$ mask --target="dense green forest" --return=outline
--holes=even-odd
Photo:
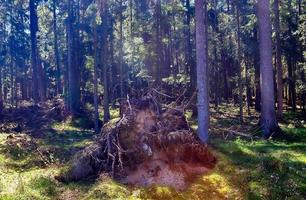
[[[60,199],[64,200],[85,199],[305,199],[306,193],[306,98],[305,72],[306,68],[306,1],[300,0],[97,0],[0,0],[0,199]]]

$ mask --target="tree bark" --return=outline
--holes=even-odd
[[[275,39],[276,55],[276,59],[277,79],[277,98],[278,102],[277,107],[277,115],[279,118],[283,118],[283,75],[281,57],[280,38],[280,30],[279,11],[279,0],[274,0],[274,10],[275,18],[274,22],[275,30]]]
[[[208,142],[209,122],[209,106],[208,87],[207,70],[208,66],[207,53],[207,28],[206,9],[207,9],[205,0],[195,0],[196,26],[196,47],[197,69],[197,85],[198,95],[197,99],[198,115],[198,135],[202,142],[206,143]]]
[[[3,108],[3,99],[2,84],[2,69],[0,66],[0,114]]]
[[[119,31],[120,39],[119,43],[120,47],[119,52],[119,63],[120,81],[120,97],[123,98],[125,97],[124,86],[124,78],[123,61],[123,2],[124,1],[120,0],[120,14]]]
[[[261,86],[261,101],[262,105],[261,114],[261,124],[264,138],[267,139],[279,128],[277,123],[275,110],[274,87],[273,77],[272,54],[272,40],[271,36],[272,30],[270,18],[269,7],[269,0],[259,0],[257,6],[258,6],[257,10],[259,26],[259,32],[260,36],[259,38],[260,60],[260,64]]]
[[[68,40],[68,65],[69,93],[69,97],[70,111],[73,116],[77,115],[79,113],[80,107],[80,93],[79,68],[77,64],[76,63],[77,59],[76,58],[77,54],[75,52],[75,47],[74,49],[75,43],[74,30],[73,26],[75,18],[73,8],[72,1],[70,0],[68,2],[69,9],[68,14],[68,28],[67,32]]]
[[[162,46],[161,27],[161,0],[155,0],[155,9],[156,25],[155,23],[156,29],[156,64],[155,62],[156,66],[154,68],[154,75],[155,81],[157,84],[161,83],[161,77],[160,73],[162,65],[162,57],[163,53],[162,50]]]
[[[98,99],[98,70],[98,48],[97,43],[98,45],[97,32],[97,26],[95,23],[94,34],[94,70],[93,75],[94,93],[94,113],[95,129],[95,133],[98,134],[99,132],[99,122]]]
[[[58,38],[57,27],[57,23],[56,6],[57,0],[53,0],[52,8],[53,16],[53,24],[54,42],[54,54],[55,58],[56,72],[56,94],[58,95],[62,93],[61,75],[60,64],[59,52],[58,45]]]
[[[187,53],[185,56],[187,60],[187,65],[189,69],[190,83],[190,90],[191,88],[190,96],[195,91],[196,85],[196,70],[194,62],[192,50],[191,33],[191,14],[192,12],[190,4],[190,0],[186,0],[186,16],[187,34],[187,49],[186,53]]]
[[[259,57],[259,53],[257,47],[256,50],[254,54],[253,65],[254,63],[255,77],[255,110],[258,112],[262,111],[261,110],[261,98],[260,81],[260,66],[258,60],[260,59]],[[257,30],[258,29],[254,28],[254,40],[258,42],[258,37]]]
[[[31,64],[33,72],[32,77],[33,90],[32,88],[33,96],[33,98],[36,103],[39,101],[38,80],[38,76],[37,57],[37,39],[36,34],[38,30],[38,25],[37,10],[37,6],[35,2],[35,0],[31,0],[29,1],[30,17],[30,25],[31,45]]]
[[[236,8],[237,27],[237,49],[238,67],[238,81],[239,99],[239,112],[240,122],[243,122],[243,90],[242,83],[241,66],[241,61],[242,61],[241,57],[241,53],[240,36],[240,15],[238,5]]]
[[[107,52],[107,43],[108,23],[108,4],[107,0],[101,0],[101,8],[100,6],[101,12],[100,10],[102,21],[102,43],[101,60],[101,64],[103,68],[103,77],[104,95],[103,99],[104,117],[104,123],[108,122],[110,120],[109,105],[109,91],[108,72]]]

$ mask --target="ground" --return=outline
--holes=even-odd
[[[93,131],[74,126],[68,121],[57,123],[52,122],[52,131],[44,133],[42,137],[34,139],[26,134],[14,134],[6,132],[0,134],[0,200],[12,200],[59,199],[63,200],[96,199],[191,199],[198,200],[231,199],[303,199],[306,195],[306,126],[302,115],[298,113],[286,112],[284,121],[280,123],[281,127],[285,134],[290,136],[290,140],[276,140],[264,141],[259,138],[260,131],[257,125],[258,117],[252,109],[252,117],[246,117],[244,124],[240,124],[236,115],[237,111],[234,105],[225,104],[220,106],[218,110],[212,109],[211,143],[210,148],[218,159],[217,167],[209,173],[201,176],[185,191],[177,191],[168,187],[159,187],[139,188],[122,185],[113,181],[106,175],[102,175],[97,181],[89,180],[76,183],[64,184],[57,181],[54,177],[67,166],[68,161],[74,153],[91,143],[95,137]],[[197,123],[191,118],[191,114],[187,112],[187,116],[194,129]],[[118,111],[112,110],[112,116],[118,115]]]

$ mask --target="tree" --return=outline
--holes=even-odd
[[[261,112],[261,124],[263,133],[263,137],[267,139],[278,129],[278,126],[276,118],[275,108],[274,91],[274,84],[272,60],[272,30],[269,9],[269,0],[259,0],[257,6],[259,29],[259,39],[260,61],[260,65],[261,87],[261,101],[262,105]]]
[[[238,7],[239,6],[236,6],[236,10],[237,26],[237,50],[238,74],[238,81],[239,99],[239,110],[240,122],[243,122],[243,88],[242,83],[241,66],[241,61],[242,63],[241,56],[241,49],[240,36],[241,32],[240,27],[240,11]]]
[[[60,95],[62,91],[61,78],[60,61],[59,54],[58,41],[57,24],[57,19],[56,8],[57,0],[53,0],[52,8],[53,18],[53,25],[54,43],[54,54],[55,58],[56,72],[56,90],[57,96],[59,93]]]
[[[206,143],[208,142],[209,120],[209,103],[208,90],[207,67],[208,69],[207,60],[207,25],[206,10],[207,6],[205,0],[196,0],[195,3],[196,27],[196,49],[197,71],[197,87],[198,93],[197,97],[198,119],[198,135],[202,142]]]
[[[191,92],[192,94],[195,90],[196,80],[196,75],[194,63],[194,57],[192,51],[192,46],[191,35],[192,37],[191,30],[191,18],[192,12],[190,2],[190,0],[186,0],[185,6],[186,8],[186,27],[187,25],[186,32],[187,35],[186,40],[187,38],[186,44],[187,42],[186,49],[187,47],[185,58],[186,56],[186,63],[188,67],[190,79],[190,86]]]
[[[73,116],[77,115],[80,109],[80,70],[77,62],[78,62],[76,50],[75,48],[76,44],[75,32],[74,25],[75,19],[74,10],[72,2],[72,0],[68,0],[68,9],[69,7],[68,14],[67,29],[68,59],[68,85],[69,95],[68,93],[69,99],[69,109]]]
[[[110,120],[109,103],[109,85],[108,68],[107,49],[108,27],[109,23],[108,4],[108,0],[101,0],[100,11],[100,16],[102,20],[101,35],[102,40],[101,63],[103,70],[103,77],[104,95],[103,100],[104,118],[104,123],[108,122]]]
[[[279,11],[279,0],[274,0],[274,11],[275,17],[274,21],[275,31],[275,40],[276,56],[276,60],[275,60],[277,72],[277,102],[278,100],[277,109],[277,116],[280,118],[284,117],[283,116],[283,75],[281,57],[280,37],[280,30]]]
[[[33,97],[35,102],[38,102],[39,100],[39,92],[38,90],[39,88],[38,83],[39,85],[38,78],[38,69],[37,50],[37,38],[36,34],[38,30],[38,25],[37,8],[37,4],[36,0],[31,0],[29,1],[30,17],[30,22],[31,42],[31,62],[33,73],[32,78],[33,90]]]
[[[124,98],[125,94],[124,89],[124,77],[123,60],[123,25],[124,21],[123,12],[123,0],[120,0],[119,5],[120,3],[119,20],[119,36],[120,34],[119,43],[120,43],[119,46],[119,63],[120,81],[120,97],[123,98]]]
[[[95,127],[95,131],[98,135],[99,129],[99,114],[98,107],[99,109],[98,100],[98,48],[97,29],[97,25],[95,21],[95,26],[93,32],[94,30],[94,36],[93,40],[94,44],[94,70],[93,75],[94,93],[94,115]]]

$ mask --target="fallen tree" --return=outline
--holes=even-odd
[[[121,118],[115,121],[110,122],[104,126],[96,142],[86,148],[75,156],[67,170],[56,178],[64,182],[77,181],[94,176],[98,177],[100,173],[108,173],[115,179],[128,184],[143,186],[155,184],[160,185],[169,185],[177,188],[181,188],[185,187],[188,180],[213,168],[216,162],[216,158],[211,154],[206,145],[201,144],[201,143],[189,126],[183,111],[180,109],[167,107],[164,111],[152,98],[148,98],[140,100],[129,100],[122,104],[120,110],[121,114]]]

